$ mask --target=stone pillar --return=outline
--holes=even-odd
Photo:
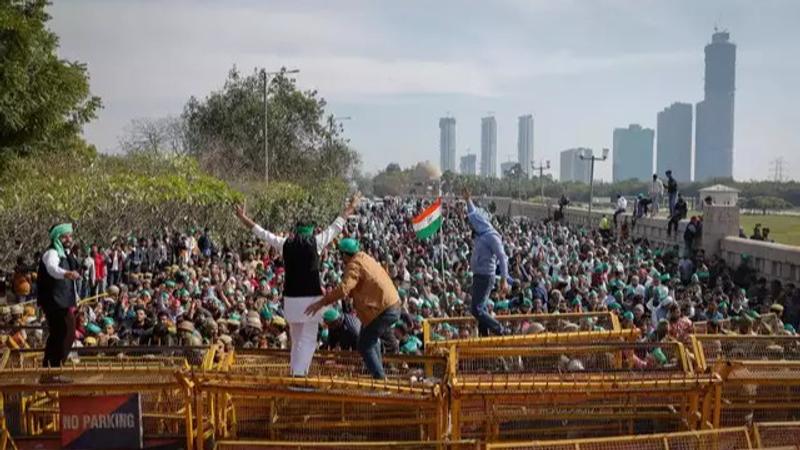
[[[720,243],[722,239],[728,236],[738,236],[740,224],[740,212],[738,206],[714,206],[703,205],[703,224],[701,242],[701,248],[705,251],[708,256],[719,254],[720,250]]]

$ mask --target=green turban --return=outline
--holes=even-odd
[[[63,235],[67,234],[71,234],[73,231],[73,225],[70,223],[62,223],[51,228],[49,232],[49,236],[53,247],[56,251],[60,259],[66,257],[65,251],[61,242],[60,239]]]
[[[358,241],[354,239],[350,238],[345,238],[340,242],[339,247],[340,251],[346,254],[353,255],[357,253],[360,249],[360,245]]]
[[[326,310],[323,314],[323,320],[327,323],[333,322],[339,319],[341,315],[338,310],[334,308],[331,308]]]

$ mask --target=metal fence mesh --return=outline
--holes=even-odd
[[[265,376],[286,376],[289,372],[289,355],[288,351],[270,350],[237,350],[234,357],[222,368],[233,374],[259,374]],[[412,356],[384,355],[383,359],[386,375],[390,379],[397,380],[426,379],[443,380],[447,370],[447,360],[441,357],[425,356]],[[371,376],[364,365],[363,359],[358,353],[344,352],[316,352],[309,372],[309,376],[359,378],[370,378]]]
[[[487,450],[648,450],[740,450],[753,448],[748,431],[744,428],[731,428],[727,429],[709,430],[664,434],[645,435],[590,439],[566,440],[550,442],[546,441],[524,442],[509,444],[487,444]]]
[[[505,315],[497,315],[496,319],[511,331],[512,335],[536,334],[546,332],[553,333],[575,331],[609,331],[618,329],[618,325],[609,312],[595,312],[593,313],[572,313],[556,315],[549,314]],[[458,317],[426,319],[429,325],[428,332],[424,337],[425,343],[435,339],[434,334],[446,340],[472,338],[478,337],[477,321],[471,316]]]
[[[800,448],[800,422],[785,422],[783,423],[759,423],[754,425],[754,429],[757,437],[757,444],[763,448],[776,448],[778,447],[792,449],[796,449]]]
[[[473,379],[497,380],[521,377],[538,377],[542,375],[558,375],[563,377],[580,379],[592,374],[637,378],[650,376],[660,377],[666,374],[683,374],[689,372],[682,346],[676,343],[632,343],[619,343],[570,345],[548,345],[532,347],[512,346],[500,348],[465,348],[458,350],[458,364],[456,372],[458,376]]]

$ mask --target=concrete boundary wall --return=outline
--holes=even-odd
[[[777,279],[783,282],[800,284],[800,247],[752,240],[731,236],[722,239],[720,253],[722,258],[732,267],[736,267],[740,264],[742,255],[750,256],[752,265],[759,273],[769,279]]]
[[[719,254],[731,267],[736,268],[741,262],[741,257],[744,253],[750,256],[754,268],[762,275],[769,279],[777,279],[785,283],[792,282],[800,285],[800,247],[739,238],[732,235],[718,237],[709,235],[703,238],[707,241],[712,237],[714,242],[706,242],[703,246],[709,254]],[[663,218],[641,218],[631,233],[633,237],[646,238],[651,242],[663,245],[678,245],[683,247],[683,233],[688,222],[684,220],[679,224],[677,236],[667,237],[667,220]],[[553,207],[496,197],[485,197],[476,199],[482,207],[486,207],[493,200],[497,208],[496,214],[527,217],[542,220],[552,216]],[[565,223],[569,224],[596,227],[604,213],[611,217],[613,213],[608,210],[593,211],[591,220],[588,219],[588,211],[574,208],[565,208]],[[730,233],[738,228],[738,214],[731,215],[731,211],[709,211],[709,218],[719,222],[714,229],[723,229]],[[703,227],[707,229],[710,222]]]

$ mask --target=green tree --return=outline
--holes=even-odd
[[[5,0],[0,3],[0,165],[14,155],[28,155],[37,151],[60,150],[82,144],[78,136],[83,125],[94,118],[101,105],[99,97],[90,95],[88,74],[85,64],[61,59],[57,56],[58,37],[45,26],[50,17],[45,11],[47,0]]]
[[[256,70],[249,75],[243,75],[234,67],[229,73],[222,89],[211,93],[204,99],[190,98],[182,114],[185,124],[186,148],[200,160],[202,166],[223,178],[261,178],[264,174],[264,89],[262,72]],[[326,102],[313,91],[299,91],[294,80],[282,72],[270,78],[268,114],[270,179],[298,182],[309,186],[329,177],[347,177],[358,163],[358,156],[341,136],[341,128],[325,110]]]
[[[774,211],[781,210],[790,209],[793,205],[780,197],[770,196],[755,196],[755,197],[744,199],[741,203],[743,208],[761,210],[762,214],[766,215],[768,210]]]

